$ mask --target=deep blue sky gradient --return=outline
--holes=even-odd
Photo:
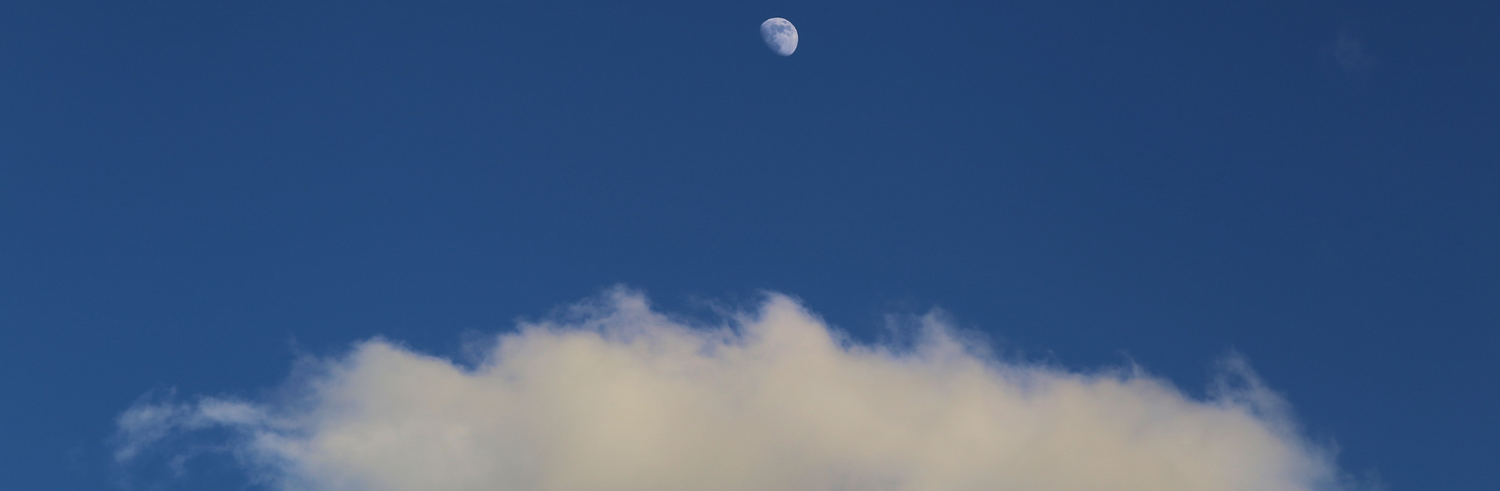
[[[252,394],[281,382],[297,353],[335,354],[356,340],[380,334],[441,355],[457,353],[465,332],[493,332],[620,283],[643,289],[669,311],[702,312],[704,299],[749,305],[763,288],[792,294],[862,340],[879,338],[884,314],[941,308],[1012,352],[1081,369],[1134,361],[1200,394],[1215,359],[1236,349],[1291,401],[1310,434],[1338,444],[1345,469],[1377,472],[1394,490],[1500,489],[1494,442],[1500,441],[1500,253],[1500,5],[1486,1],[838,2],[278,2],[13,2],[0,6],[0,386],[0,478],[12,489],[106,489],[117,476],[107,460],[114,416],[147,391],[176,387],[180,394]],[[760,21],[786,16],[802,33],[795,56],[775,57],[758,39]]]

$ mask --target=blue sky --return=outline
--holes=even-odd
[[[436,5],[388,2],[14,2],[0,7],[0,309],[4,478],[17,489],[109,489],[126,473],[110,459],[117,417],[148,391],[250,398],[284,381],[298,355],[332,356],[379,335],[421,352],[455,357],[473,333],[498,333],[620,284],[644,291],[664,312],[709,316],[708,303],[753,306],[766,290],[793,295],[830,324],[863,341],[881,339],[886,315],[944,310],[960,328],[984,332],[1001,351],[1082,371],[1134,362],[1200,397],[1225,353],[1238,352],[1289,402],[1309,439],[1337,443],[1340,469],[1375,473],[1393,489],[1495,489],[1494,442],[1499,439],[1500,255],[1500,8],[1489,2],[1078,2],[453,2]],[[797,24],[801,43],[791,57],[775,56],[759,40],[760,21],[779,15]],[[236,482],[230,467],[196,471],[190,485]]]

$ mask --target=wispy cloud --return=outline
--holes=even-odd
[[[1325,55],[1337,66],[1345,72],[1356,74],[1361,74],[1376,65],[1376,59],[1368,50],[1363,40],[1354,33],[1352,29],[1343,29],[1338,34],[1336,38],[1324,46],[1323,50]]]
[[[119,462],[144,466],[142,448],[170,448],[175,437],[208,428],[230,429],[226,444],[248,473],[276,488],[291,490],[652,490],[943,490],[1284,491],[1341,489],[1328,451],[1305,440],[1288,419],[1282,400],[1264,387],[1242,361],[1232,359],[1214,396],[1197,400],[1136,369],[1086,373],[998,360],[957,336],[936,316],[922,319],[922,341],[902,349],[851,342],[787,296],[772,295],[755,311],[735,315],[721,327],[688,326],[652,309],[639,293],[617,290],[573,308],[567,319],[525,324],[499,338],[477,366],[429,356],[380,339],[360,343],[346,356],[316,363],[312,374],[290,382],[294,397],[259,403],[206,398],[189,403],[160,398],[141,401],[120,415]]]

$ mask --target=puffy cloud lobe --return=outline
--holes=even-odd
[[[207,398],[193,404],[142,402],[121,415],[121,461],[134,459],[140,448],[181,432],[212,426],[234,430],[233,451],[251,472],[282,490],[479,490],[555,491],[845,490],[942,491],[1017,489],[1037,491],[1284,491],[1337,489],[1337,473],[1326,453],[1297,435],[1282,413],[1280,401],[1244,370],[1212,400],[1192,400],[1162,380],[1131,372],[1086,374],[998,361],[953,336],[936,318],[924,318],[924,338],[909,350],[860,345],[847,341],[791,299],[773,294],[756,313],[740,314],[722,329],[691,328],[651,310],[642,296],[621,289],[573,310],[572,320],[528,324],[500,337],[478,366],[468,367],[379,340],[363,342],[344,358],[322,362],[316,374],[291,382],[299,397],[269,404]]]

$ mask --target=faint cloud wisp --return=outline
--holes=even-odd
[[[1325,45],[1323,49],[1324,56],[1345,73],[1357,76],[1362,76],[1376,65],[1376,59],[1368,50],[1363,40],[1354,33],[1352,29],[1343,29],[1332,42]]]

